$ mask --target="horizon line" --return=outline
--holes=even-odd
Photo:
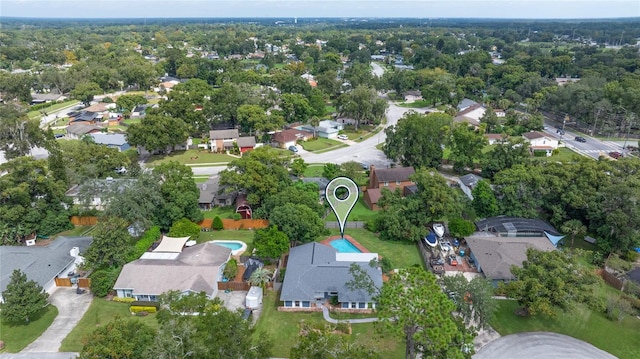
[[[640,19],[640,16],[630,16],[626,17],[622,16],[614,17],[588,17],[568,18],[557,17],[559,18],[545,17],[532,18],[520,17],[415,17],[407,16],[395,17],[373,16],[302,16],[240,16],[208,16],[210,17],[194,16],[160,17],[159,16],[139,17],[52,17],[11,16],[0,16],[0,22],[5,19],[54,20],[66,20],[70,19],[81,20],[133,20],[164,19],[299,19],[389,19],[436,20],[447,20],[451,19],[460,20],[601,20]]]

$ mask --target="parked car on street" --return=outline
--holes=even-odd
[[[298,148],[295,146],[289,146],[289,148],[288,149],[293,152],[298,152]]]
[[[618,158],[623,157],[622,153],[615,151],[611,152],[609,152],[609,156],[615,159],[620,159]]]
[[[587,142],[586,141],[586,139],[585,138],[580,136],[576,136],[575,139],[575,141],[583,143]]]

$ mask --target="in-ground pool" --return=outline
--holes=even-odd
[[[339,238],[329,242],[329,244],[339,252],[342,253],[361,253],[363,252],[359,249],[353,244],[348,240],[343,238]]]
[[[227,240],[214,240],[210,242],[212,242],[218,245],[231,249],[231,254],[234,255],[239,255],[246,251],[247,247],[246,243],[242,242],[243,241]]]

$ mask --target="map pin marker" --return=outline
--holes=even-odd
[[[325,197],[335,214],[339,224],[340,228],[341,237],[344,238],[344,228],[347,218],[357,201],[359,196],[359,189],[354,181],[347,177],[336,177],[328,183],[325,192]]]

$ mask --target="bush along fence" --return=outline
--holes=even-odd
[[[70,219],[71,223],[75,226],[92,226],[97,224],[98,218],[95,216],[71,216]]]

